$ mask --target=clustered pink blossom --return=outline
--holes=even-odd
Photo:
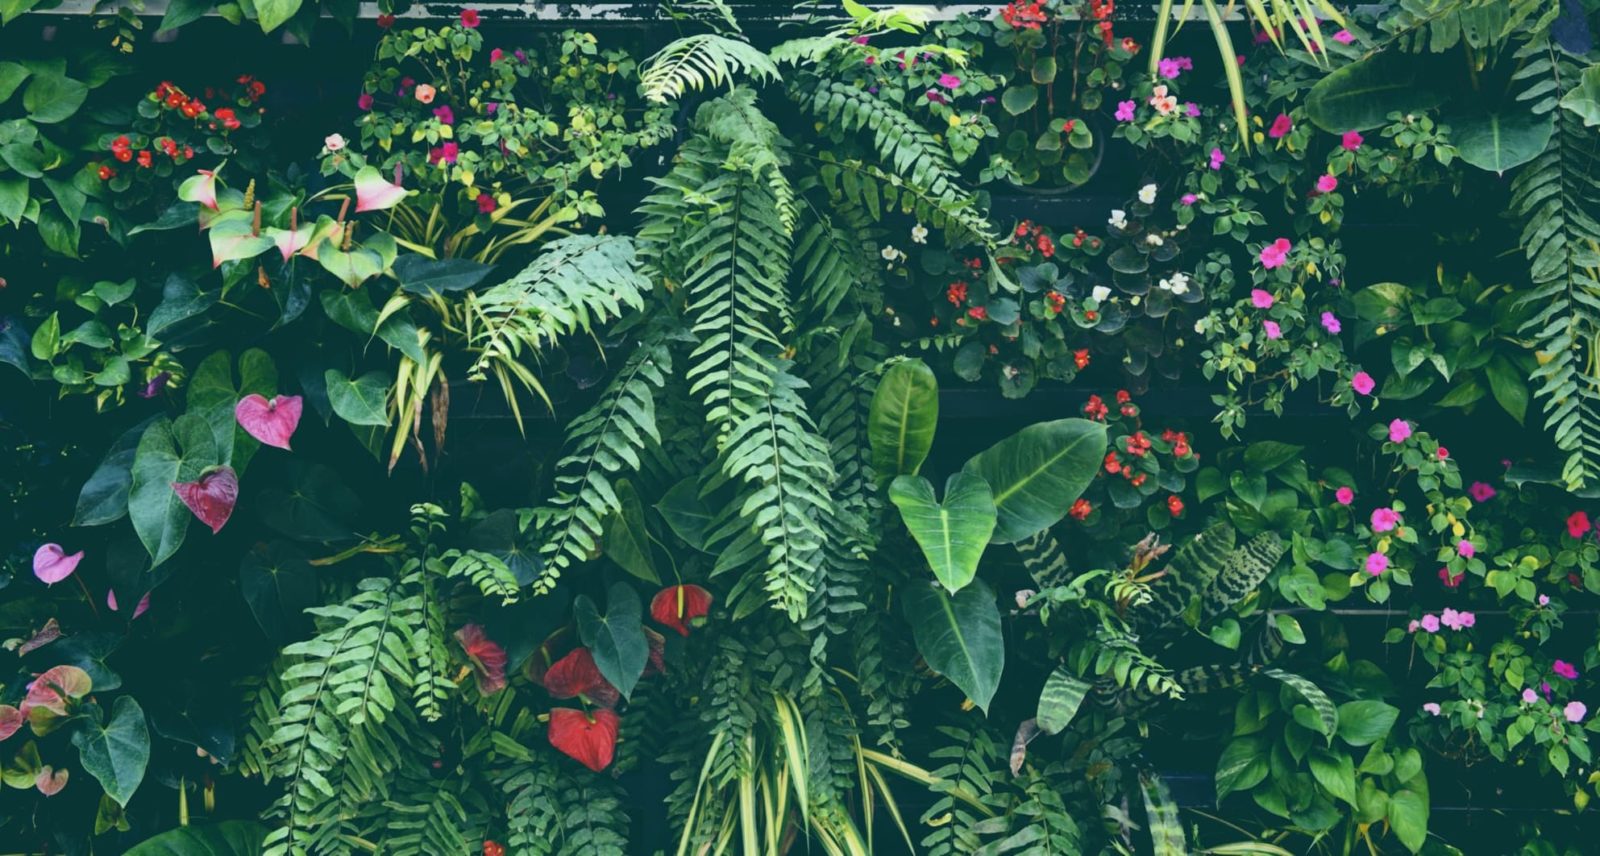
[[[1278,238],[1274,242],[1263,247],[1260,252],[1259,257],[1263,267],[1270,270],[1278,267],[1284,264],[1293,245],[1287,238]]]
[[[1321,315],[1320,321],[1321,325],[1328,333],[1336,335],[1340,333],[1342,329],[1342,325],[1339,319],[1330,311],[1324,311]]]
[[[1456,546],[1457,554],[1464,558],[1471,558],[1475,556],[1476,548],[1472,541],[1462,539],[1457,542]]]
[[[1557,658],[1552,665],[1551,670],[1556,675],[1569,680],[1576,680],[1579,674],[1576,668],[1573,664]]]
[[[1277,322],[1270,320],[1264,320],[1263,326],[1266,336],[1270,340],[1276,340],[1281,339],[1282,335],[1281,327]]]
[[[1379,576],[1389,568],[1389,560],[1387,556],[1382,553],[1376,552],[1371,552],[1367,557],[1365,561],[1365,567],[1368,573],[1373,576]]]
[[[1251,294],[1252,305],[1256,308],[1263,309],[1269,308],[1274,304],[1275,300],[1272,294],[1262,289],[1252,289]]]
[[[1348,151],[1355,151],[1359,149],[1364,141],[1363,135],[1356,131],[1349,131],[1342,134],[1341,147]]]
[[[1287,114],[1279,114],[1275,119],[1269,129],[1268,136],[1274,139],[1279,139],[1287,135],[1293,129],[1293,121]]]
[[[1412,435],[1412,428],[1409,422],[1398,418],[1391,421],[1389,425],[1389,440],[1393,443],[1402,443]]]
[[[1220,170],[1227,159],[1225,153],[1219,148],[1213,148],[1210,154],[1210,170]]]

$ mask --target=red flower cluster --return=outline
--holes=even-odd
[[[1058,314],[1064,311],[1066,298],[1058,292],[1053,290],[1046,293],[1045,298],[1051,312]]]
[[[1108,414],[1109,410],[1101,397],[1097,395],[1091,395],[1083,409],[1083,413],[1091,419],[1098,421],[1104,421]],[[1087,357],[1085,357],[1085,363],[1087,363]]]
[[[1020,0],[1013,0],[1001,9],[1001,16],[1005,23],[1015,29],[1040,29],[1047,18],[1042,9],[1042,0],[1035,0],[1025,3]]]
[[[1174,494],[1167,497],[1167,507],[1171,516],[1176,517],[1181,516],[1184,510],[1184,504],[1178,495]]]
[[[1151,442],[1143,431],[1137,431],[1128,437],[1128,452],[1133,455],[1140,457],[1145,456],[1151,448]]]
[[[966,301],[968,294],[968,287],[966,283],[961,281],[953,282],[948,288],[946,295],[948,301],[954,305],[958,306]]]
[[[1112,46],[1114,37],[1112,31],[1113,27],[1110,19],[1114,11],[1114,0],[1090,0],[1089,6],[1092,18],[1099,22],[1097,26],[1107,49]]]
[[[1093,508],[1090,502],[1082,498],[1078,498],[1072,505],[1069,510],[1069,516],[1076,520],[1082,521],[1088,517],[1092,512]]]
[[[1179,458],[1188,457],[1192,452],[1186,432],[1177,432],[1171,429],[1165,429],[1162,434],[1163,441],[1173,444],[1173,454]]]

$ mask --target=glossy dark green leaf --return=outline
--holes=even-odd
[[[23,106],[32,121],[42,124],[58,123],[74,115],[87,99],[89,88],[87,84],[58,73],[36,73],[27,84],[23,96]]]
[[[916,474],[931,448],[939,411],[938,385],[932,369],[920,360],[904,360],[890,365],[879,382],[873,397],[868,418],[868,437],[872,452],[872,465],[879,478],[886,481],[897,475]]]
[[[316,569],[309,562],[305,554],[292,544],[280,540],[259,544],[243,557],[239,571],[240,591],[260,627],[269,640],[281,643],[303,637],[312,624],[303,610],[320,603]]]
[[[1536,114],[1525,106],[1515,105],[1499,111],[1476,109],[1469,112],[1452,114],[1445,118],[1451,129],[1450,141],[1458,150],[1461,160],[1479,168],[1500,174],[1530,161],[1542,153],[1549,144],[1554,128],[1554,112]]]
[[[649,534],[645,523],[643,506],[636,490],[629,480],[620,480],[613,486],[622,509],[609,516],[603,525],[601,552],[633,576],[650,583],[660,583],[660,578],[655,567]]]
[[[1093,478],[1107,449],[1105,425],[1084,419],[1063,419],[1031,425],[969,460],[963,470],[981,477],[991,487],[997,512],[997,525],[992,539],[994,543],[1012,543],[1028,537],[1061,520]]]
[[[954,595],[933,584],[911,584],[902,593],[904,616],[911,627],[918,651],[931,669],[949,679],[976,705],[986,713],[999,683],[1004,666],[1005,654],[1000,615],[993,590],[980,579],[972,582]]]
[[[235,820],[209,826],[194,825],[173,829],[148,839],[126,851],[125,856],[260,856],[267,828],[254,822]]]
[[[325,373],[327,393],[334,412],[351,425],[378,426],[387,426],[389,422],[386,406],[387,395],[393,378],[385,372],[373,371],[353,379],[338,369],[328,369]]]
[[[593,601],[587,596],[580,596],[574,600],[573,612],[581,640],[590,650],[599,671],[625,698],[629,698],[645,667],[649,652],[642,622],[642,603],[632,587],[624,583],[615,583],[607,591],[607,612],[602,616]]]
[[[1219,805],[1228,794],[1238,791],[1247,791],[1263,781],[1269,772],[1267,745],[1260,737],[1236,738],[1224,749],[1218,761],[1215,774],[1216,796]]]
[[[263,489],[256,507],[264,524],[285,536],[299,541],[328,542],[345,540],[355,536],[355,523],[362,501],[338,472],[324,465],[291,459],[287,466],[288,487]]]
[[[120,805],[125,807],[143,780],[150,755],[150,736],[144,713],[137,701],[132,696],[124,695],[117,698],[107,722],[103,724],[91,718],[78,724],[72,742],[78,748],[82,767],[98,780],[106,793]]]
[[[994,531],[997,515],[991,490],[982,478],[966,472],[957,472],[947,480],[943,504],[936,500],[932,483],[918,475],[899,475],[890,486],[889,498],[899,510],[903,521],[920,547],[936,578],[951,594],[960,590],[974,579],[984,551]]]
[[[197,415],[185,414],[173,422],[162,420],[151,425],[142,435],[133,461],[128,505],[130,521],[155,565],[161,564],[181,547],[193,515],[171,487],[172,483],[194,481],[206,469],[219,463],[216,445],[210,425]]]
[[[1337,733],[1341,739],[1353,746],[1365,746],[1387,737],[1399,715],[1398,709],[1379,700],[1361,700],[1339,704]]]
[[[469,290],[484,280],[493,270],[493,266],[467,259],[456,258],[435,260],[415,253],[399,255],[392,266],[392,272],[403,291],[420,296],[455,293]]]
[[[1423,58],[1391,49],[1357,61],[1334,71],[1316,83],[1307,95],[1306,108],[1311,121],[1325,131],[1340,133],[1351,130],[1367,130],[1386,124],[1390,113],[1406,114],[1425,111],[1440,104],[1444,96],[1433,86],[1434,75],[1428,71]]]
[[[129,492],[132,482],[132,466],[141,435],[157,418],[152,416],[121,434],[113,443],[95,470],[80,490],[73,521],[73,526],[95,526],[113,522],[127,515]]]
[[[700,481],[692,476],[680,481],[667,491],[654,506],[675,534],[691,547],[703,551],[706,531],[713,519],[713,513],[699,496]]]

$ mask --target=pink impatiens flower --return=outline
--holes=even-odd
[[[1355,151],[1359,149],[1365,140],[1359,132],[1353,130],[1343,133],[1341,140],[1341,147],[1348,151]]]
[[[1270,270],[1278,267],[1284,264],[1293,245],[1287,238],[1279,238],[1272,243],[1264,246],[1260,252],[1259,257],[1263,267]]]
[[[1389,560],[1387,556],[1381,553],[1375,552],[1369,554],[1365,561],[1365,567],[1368,573],[1373,576],[1381,575],[1389,566]]]
[[[1393,530],[1400,523],[1401,515],[1390,507],[1379,507],[1372,512],[1370,518],[1371,527],[1376,532],[1387,532]]]
[[[1342,325],[1339,319],[1330,311],[1324,311],[1321,315],[1320,322],[1324,329],[1331,334],[1336,334],[1340,333],[1342,329]]]
[[[1271,307],[1274,303],[1274,298],[1271,293],[1261,289],[1253,289],[1251,292],[1251,300],[1254,307],[1260,309],[1266,309]]]
[[[374,103],[374,99],[372,95],[368,93],[362,93],[358,98],[357,104],[359,109],[363,111],[370,111],[373,107]]]
[[[1423,616],[1420,622],[1422,629],[1429,633],[1436,633],[1441,627],[1439,616],[1428,614]]]
[[[1393,443],[1402,443],[1412,435],[1412,428],[1409,422],[1398,418],[1391,421],[1389,425],[1389,440]]]
[[[1471,558],[1475,556],[1476,549],[1473,543],[1465,538],[1457,542],[1456,549],[1458,554],[1464,558]]]
[[[1423,704],[1422,709],[1433,716],[1437,716],[1441,715],[1442,709],[1438,703],[1433,702]]]
[[[1469,486],[1468,491],[1473,500],[1477,502],[1484,502],[1494,497],[1497,492],[1492,486],[1482,482],[1474,482]]]
[[[429,84],[419,84],[416,88],[414,94],[415,99],[424,104],[429,104],[435,99],[437,92],[436,88]]]
[[[1287,135],[1293,128],[1293,122],[1291,118],[1285,114],[1279,114],[1275,119],[1269,129],[1268,134],[1272,139],[1279,139]]]
[[[1523,689],[1521,697],[1524,704],[1533,704],[1537,702],[1537,694],[1533,688],[1529,687]]]
[[[1210,153],[1210,169],[1214,171],[1219,170],[1226,161],[1226,154],[1219,148],[1213,148]]]
[[[1345,29],[1341,29],[1332,36],[1333,40],[1341,44],[1350,45],[1354,40],[1354,35],[1349,31]]]
[[[1358,371],[1353,376],[1351,382],[1352,389],[1359,394],[1364,395],[1369,395],[1375,387],[1375,381],[1369,374],[1363,371]]]
[[[962,79],[954,74],[944,73],[939,77],[938,81],[939,85],[947,89],[953,90],[961,85]]]
[[[1342,505],[1348,506],[1353,503],[1354,496],[1354,492],[1352,488],[1348,486],[1342,486],[1336,490],[1335,497],[1337,502]]]
[[[1582,702],[1572,701],[1567,704],[1563,709],[1563,715],[1568,722],[1577,723],[1582,721],[1585,717],[1587,713],[1587,708]]]
[[[1438,572],[1438,576],[1445,587],[1453,589],[1459,587],[1464,577],[1464,573],[1461,573],[1452,575],[1448,567],[1441,567]]]
[[[461,11],[460,16],[460,21],[463,27],[470,29],[478,28],[480,21],[480,16],[477,10],[473,9],[466,9]]]
[[[1573,538],[1581,538],[1586,534],[1591,531],[1592,527],[1590,520],[1586,512],[1580,510],[1573,513],[1565,520],[1569,535]]]
[[[1336,189],[1338,185],[1337,178],[1330,174],[1323,174],[1317,179],[1316,188],[1319,193],[1329,193]]]
[[[1131,100],[1119,101],[1114,117],[1121,122],[1131,122],[1135,119],[1136,102]]]
[[[1282,336],[1281,326],[1276,322],[1271,320],[1265,320],[1263,323],[1264,330],[1266,335],[1269,340],[1279,340]]]
[[[1567,661],[1556,659],[1552,665],[1551,670],[1554,674],[1569,680],[1576,680],[1579,674],[1575,666]]]

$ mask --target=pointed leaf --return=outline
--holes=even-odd
[[[991,488],[998,517],[992,542],[1013,543],[1029,537],[1061,520],[1095,475],[1107,448],[1105,425],[1082,419],[1063,419],[1031,425],[969,460],[963,469],[982,478]]]
[[[375,371],[353,380],[338,369],[328,369],[325,374],[328,398],[335,413],[352,425],[386,426],[390,423],[385,405],[392,379],[387,373]]]
[[[905,618],[912,628],[917,648],[930,668],[952,681],[973,703],[986,712],[999,683],[1004,664],[1004,643],[999,612],[993,590],[981,580],[975,580],[953,596],[935,585],[912,584],[902,593]]]
[[[872,451],[872,466],[879,478],[886,481],[895,476],[917,473],[931,447],[939,410],[938,385],[932,370],[920,360],[908,360],[894,363],[886,370],[875,391],[869,413],[868,436]]]
[[[1091,688],[1090,684],[1075,676],[1064,665],[1056,667],[1047,680],[1039,698],[1036,719],[1036,723],[1041,731],[1051,735],[1058,733],[1069,724]]]
[[[607,592],[607,614],[601,615],[593,601],[585,595],[575,599],[573,611],[581,640],[590,650],[597,666],[606,680],[626,697],[630,696],[646,665],[649,651],[642,624],[643,608],[637,593],[628,584],[616,583]]]
[[[143,710],[132,696],[124,695],[117,698],[109,720],[104,726],[93,720],[80,724],[73,736],[73,744],[78,747],[83,768],[100,782],[106,794],[125,808],[142,781],[150,755],[150,737]]]
[[[993,533],[997,516],[991,491],[982,478],[966,472],[957,472],[947,482],[943,505],[935,501],[932,483],[920,476],[902,475],[894,479],[888,495],[900,511],[903,521],[922,550],[936,578],[951,594],[959,591],[975,577],[983,552]]]
[[[198,416],[185,414],[172,423],[162,420],[150,426],[142,436],[134,459],[129,497],[129,516],[135,530],[155,565],[162,563],[181,547],[192,514],[171,486],[174,482],[197,479],[205,469],[217,463],[217,449],[210,427]]]

